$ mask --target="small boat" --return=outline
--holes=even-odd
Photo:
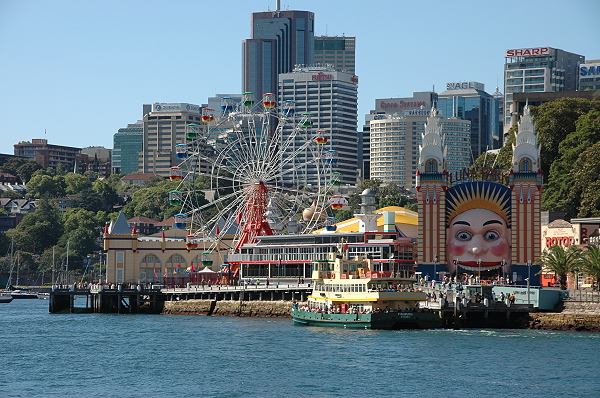
[[[12,295],[5,293],[1,292],[3,293],[0,293],[0,303],[8,303],[12,302],[13,299]]]
[[[38,298],[41,299],[49,299],[50,297],[50,293],[48,292],[38,292],[37,295]]]
[[[15,289],[17,290],[12,290],[10,293],[13,299],[37,299],[38,297],[37,293],[33,292],[29,290],[21,289]]]
[[[314,261],[312,271],[313,291],[304,306],[294,303],[291,315],[295,323],[300,325],[392,330],[405,329],[424,329],[441,328],[442,322],[439,311],[419,308],[419,303],[427,300],[426,293],[414,290],[414,279],[398,277],[393,271],[374,271],[372,259],[357,257],[350,259],[338,253],[329,253],[327,260]]]

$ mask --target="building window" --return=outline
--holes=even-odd
[[[528,158],[524,158],[520,161],[519,166],[519,171],[522,172],[530,172],[532,169],[531,164],[531,160]]]

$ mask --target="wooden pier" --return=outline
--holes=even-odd
[[[50,294],[49,313],[82,313],[157,314],[163,312],[165,301],[175,301],[195,299],[215,300],[264,301],[284,300],[289,301],[305,301],[312,289],[309,285],[287,284],[272,284],[268,286],[264,285],[232,286],[223,285],[203,286],[192,286],[184,288],[148,288],[141,285],[126,286],[120,285],[113,288],[101,287],[78,289],[73,287],[67,288],[53,288]],[[75,304],[76,297],[85,298],[85,307]]]

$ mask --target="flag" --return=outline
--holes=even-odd
[[[195,272],[198,270],[196,268],[193,264],[193,260],[190,265],[191,266],[191,270]]]
[[[220,231],[219,225],[217,223],[216,228],[216,235],[219,235]]]
[[[157,272],[155,267],[154,270],[154,278],[157,278]]]
[[[191,267],[187,267],[185,271],[188,272],[192,271],[191,270]]]

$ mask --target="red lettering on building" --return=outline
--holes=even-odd
[[[397,108],[419,108],[423,106],[425,106],[425,101],[405,101],[401,100],[398,102],[393,102],[389,103],[387,102],[381,101],[380,106],[382,109]]]
[[[573,245],[574,243],[574,237],[546,237],[546,247],[554,246],[558,245],[565,246]]]
[[[331,74],[325,74],[322,72],[317,73],[319,74],[313,75],[312,76],[312,80],[314,81],[331,80],[333,79],[333,75]]]
[[[507,50],[506,53],[506,57],[522,56],[545,55],[549,53],[549,48],[547,47],[544,47],[540,48],[535,48],[519,49],[515,49]]]

